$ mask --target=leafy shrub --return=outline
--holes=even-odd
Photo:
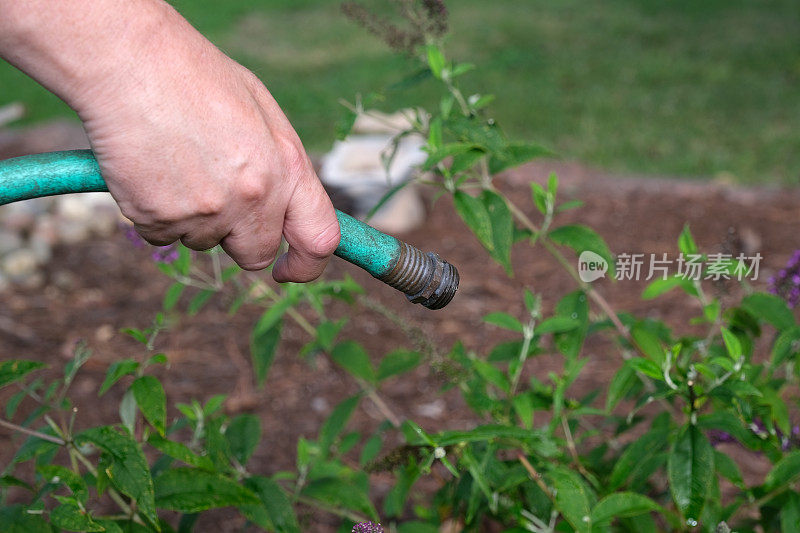
[[[473,66],[448,61],[436,40],[427,34],[415,50],[427,75],[440,83],[444,93],[436,109],[415,111],[410,132],[427,138],[424,182],[452,197],[457,213],[492,258],[512,274],[511,250],[515,246],[540,246],[573,276],[577,288],[559,300],[550,316],[543,315],[540,297],[527,289],[520,295],[527,313],[518,317],[499,310],[484,317],[489,326],[509,330],[517,337],[480,354],[457,343],[435,359],[429,346],[390,351],[376,367],[361,344],[338,336],[346,320],[330,321],[324,310],[332,297],[381,311],[350,278],[276,287],[260,276],[222,265],[218,250],[194,258],[184,247],[159,256],[159,268],[176,280],[164,297],[164,312],[175,313],[181,300],[192,315],[220,290],[234,294],[232,313],[244,305],[265,307],[252,332],[252,370],[259,385],[266,381],[286,319],[297,322],[310,336],[301,354],[324,353],[354,378],[359,392],[339,402],[314,438],[297,441],[297,470],[267,477],[246,468],[263,432],[255,415],[224,416],[221,396],[177,406],[182,416],[167,420],[165,390],[149,370],[168,361],[153,349],[165,321],[160,314],[150,329],[126,331],[144,346],[141,356],[115,361],[99,391],[101,396],[112,387],[125,387],[117,423],[75,433],[69,386],[90,352],[81,345],[59,379],[49,382],[34,377],[43,364],[16,359],[0,363],[0,385],[20,388],[6,403],[3,425],[28,436],[0,478],[5,497],[13,489],[27,492],[25,502],[0,507],[1,531],[190,531],[200,511],[233,506],[253,525],[275,532],[300,532],[294,505],[310,505],[342,517],[342,532],[363,520],[381,520],[389,531],[426,533],[444,530],[524,532],[700,530],[721,531],[799,531],[800,527],[800,457],[798,428],[791,423],[797,391],[800,326],[782,298],[745,287],[740,303],[725,307],[698,281],[675,276],[652,282],[643,293],[647,299],[678,289],[702,312],[688,321],[700,334],[676,334],[666,323],[613,310],[597,289],[581,280],[568,255],[589,250],[608,261],[613,274],[614,257],[601,237],[585,225],[558,225],[559,213],[579,206],[573,202],[559,203],[557,177],[551,176],[546,187],[531,183],[531,202],[538,213],[535,221],[493,186],[496,173],[548,152],[539,145],[509,141],[484,111],[491,97],[462,94],[458,78]],[[434,365],[447,377],[444,389],[457,388],[480,424],[465,431],[432,431],[395,415],[381,396],[381,386],[390,377],[404,375],[422,363]],[[619,355],[619,367],[606,389],[577,398],[571,388],[589,359],[583,347],[588,337],[611,338]],[[740,261],[716,262],[700,254],[688,228],[678,238],[678,251],[704,259],[708,273],[730,276],[745,266]],[[369,435],[346,431],[349,419],[360,402],[372,402],[385,418]],[[523,379],[526,361],[545,353],[560,357],[561,371]],[[748,482],[741,469],[749,454],[761,454],[773,464],[764,481]],[[370,473],[391,472],[396,484],[380,503],[370,498]],[[425,476],[435,478],[438,489],[425,500],[414,497],[416,483]],[[408,19],[433,13],[434,1],[422,5],[400,2]],[[351,105],[340,131],[347,131],[362,105]],[[24,416],[16,410],[26,395],[38,405]],[[158,510],[181,512],[178,522],[169,524]],[[18,473],[25,464],[33,466],[33,478]],[[392,447],[390,436],[402,436],[404,444]]]

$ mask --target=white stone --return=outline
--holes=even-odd
[[[336,143],[331,151],[323,157],[319,175],[323,183],[333,187],[351,199],[356,217],[363,217],[394,187],[413,178],[418,168],[428,157],[422,149],[424,142],[420,136],[408,136],[398,140],[396,149],[387,170],[381,157],[392,156],[393,138],[392,134],[374,134],[370,135],[355,135]],[[402,232],[419,226],[424,219],[424,208],[415,189],[400,190],[376,213],[371,222],[385,231]]]
[[[364,113],[359,114],[356,119],[351,130],[353,134],[370,134],[379,133],[396,134],[408,130],[412,128],[412,122],[410,118],[414,117],[416,113],[414,109],[405,109],[392,114],[388,114],[375,110],[370,110]]]
[[[375,214],[368,223],[381,231],[391,234],[405,233],[422,226],[426,215],[424,203],[415,185],[409,184],[394,194]]]
[[[38,263],[35,252],[27,248],[21,248],[6,255],[2,260],[2,270],[10,277],[12,281],[21,281],[35,273]]]

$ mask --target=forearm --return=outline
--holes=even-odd
[[[170,67],[164,64],[172,56],[188,53],[202,53],[204,39],[170,6],[160,0],[44,0],[0,0],[0,55],[52,91],[81,114],[104,95],[126,90],[146,89],[150,69]]]

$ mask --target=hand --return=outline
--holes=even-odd
[[[310,281],[319,276],[339,242],[339,227],[331,204],[315,173],[298,137],[270,93],[254,75],[220,52],[165,3],[141,1],[135,24],[143,24],[143,33],[132,30],[116,38],[127,41],[122,61],[117,46],[110,46],[106,67],[89,66],[87,75],[70,75],[61,92],[81,117],[108,187],[126,217],[133,221],[138,232],[150,243],[164,245],[180,240],[188,247],[202,251],[218,244],[245,270],[265,269],[274,260],[283,233],[290,250],[274,265],[273,276],[277,281]]]

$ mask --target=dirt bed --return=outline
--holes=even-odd
[[[780,269],[800,242],[800,191],[734,188],[718,183],[611,177],[575,164],[543,162],[522,167],[498,179],[498,186],[536,220],[528,184],[532,180],[544,183],[551,170],[560,174],[562,199],[583,199],[585,207],[562,215],[559,223],[579,222],[597,229],[615,253],[676,253],[676,239],[686,221],[705,252],[760,252],[763,258],[755,288],[765,289],[768,276]],[[116,359],[140,353],[140,345],[117,331],[125,327],[146,327],[159,308],[169,280],[157,271],[148,251],[134,248],[121,234],[115,238],[59,248],[48,268],[46,287],[36,290],[13,290],[0,296],[0,352],[3,358],[22,357],[43,360],[60,371],[78,340],[85,339],[94,353],[74,384],[72,396],[79,409],[78,426],[116,423],[121,388],[117,387],[99,402],[96,393],[108,367]],[[258,316],[258,309],[244,309],[231,318],[227,313],[227,299],[221,296],[195,317],[185,318],[158,338],[157,348],[169,356],[170,370],[161,371],[170,405],[216,394],[230,395],[227,407],[231,412],[251,411],[261,418],[265,435],[248,469],[266,475],[293,468],[297,437],[313,438],[334,405],[356,390],[354,381],[322,355],[309,363],[296,354],[309,337],[291,321],[264,389],[254,389],[248,368],[250,330]],[[457,340],[482,354],[507,334],[482,322],[484,314],[500,310],[523,316],[522,287],[528,287],[541,294],[548,311],[561,296],[575,288],[572,281],[543,249],[519,246],[513,255],[515,275],[509,279],[498,265],[489,262],[478,244],[455,215],[448,199],[441,199],[430,209],[427,226],[401,237],[425,250],[434,250],[460,268],[462,285],[453,303],[436,313],[406,303],[402,296],[344,262],[334,258],[327,272],[331,277],[349,273],[366,288],[370,296],[446,350]],[[441,379],[423,365],[409,377],[391,380],[381,394],[397,416],[413,418],[430,431],[468,427],[474,421],[456,393],[438,394]],[[663,319],[673,326],[685,325],[689,317],[700,313],[675,292],[652,302],[639,298],[647,282],[599,280],[596,284],[615,309]],[[376,358],[396,348],[412,346],[410,339],[391,321],[361,306],[335,303],[330,315],[351,319],[342,336],[362,342]],[[571,393],[576,396],[607,384],[619,364],[618,355],[606,339],[591,338],[583,351],[591,358]],[[197,531],[232,531],[243,524],[235,514],[223,511],[204,518]],[[304,531],[334,532],[339,520],[325,514],[303,511]],[[383,417],[370,402],[363,402],[350,427],[369,432]],[[531,360],[526,371],[545,380],[548,371],[560,369],[560,358],[544,356]],[[4,465],[20,442],[5,430],[0,430],[0,460]],[[380,475],[373,478],[374,495],[379,498],[391,487],[391,478]],[[709,287],[725,298],[735,297],[736,285],[729,283]],[[748,475],[761,476],[766,466],[753,459]],[[9,393],[0,394],[3,405]]]

